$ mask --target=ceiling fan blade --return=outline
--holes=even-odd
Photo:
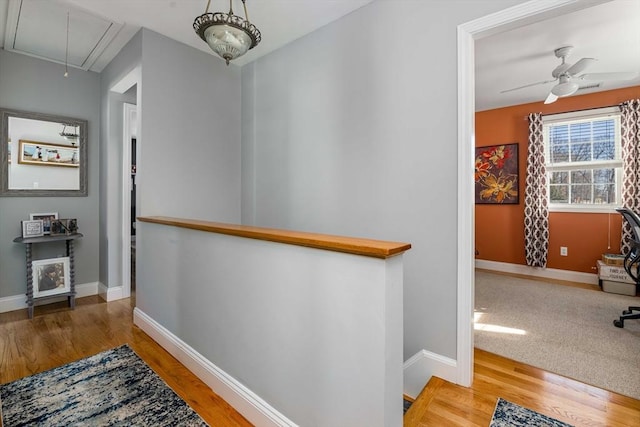
[[[550,80],[538,82],[517,87],[501,91],[500,93],[505,93],[530,87],[540,85],[556,82],[558,80],[556,79],[552,79],[554,80]]]
[[[611,80],[632,80],[638,76],[638,72],[611,72],[607,73],[588,73],[577,77],[582,80],[594,80],[598,81]]]
[[[550,104],[554,102],[558,99],[558,96],[557,96],[550,92],[546,99],[545,98],[544,104]]]
[[[569,75],[573,76],[583,71],[596,61],[596,59],[592,58],[582,58],[577,62],[567,69],[566,71]]]

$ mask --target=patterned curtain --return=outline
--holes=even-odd
[[[537,267],[546,267],[548,251],[549,231],[546,179],[546,173],[544,151],[542,115],[538,113],[531,113],[529,117],[529,138],[526,173],[524,230],[525,234],[525,252],[527,265]]]
[[[640,213],[640,99],[625,101],[621,106],[621,135],[623,168],[622,189],[622,206],[637,213]],[[631,248],[630,242],[633,236],[631,228],[627,221],[623,221],[622,228],[621,253],[626,254]]]

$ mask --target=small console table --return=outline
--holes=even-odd
[[[26,262],[27,296],[28,314],[30,319],[33,319],[34,308],[33,285],[32,252],[32,244],[62,241],[66,241],[66,252],[69,259],[69,280],[70,290],[67,292],[35,298],[41,300],[66,296],[68,299],[69,307],[73,310],[75,307],[75,294],[74,251],[73,244],[74,240],[84,236],[80,232],[68,235],[54,235],[56,236],[47,235],[39,237],[16,237],[13,241],[17,243],[21,243],[25,245],[26,251]]]

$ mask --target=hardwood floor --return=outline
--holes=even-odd
[[[0,314],[0,383],[4,383],[74,361],[126,343],[162,377],[164,381],[212,426],[248,426],[252,425],[143,332],[132,324],[133,300],[127,299],[106,303],[96,296],[77,299],[75,311],[68,310],[65,302],[36,307],[34,319],[28,320],[26,310]],[[496,355],[476,349],[474,380],[472,388],[464,388],[433,377],[404,417],[404,427],[425,426],[488,426],[498,397],[543,413],[578,427],[595,426],[618,427],[640,426],[640,401],[602,390]]]
[[[640,426],[640,401],[600,389],[505,358],[479,349],[475,349],[474,364],[474,381],[471,388],[461,387],[438,378],[433,377],[404,416],[404,427],[478,426],[487,427],[490,422],[497,399],[499,397],[578,427],[635,427]]]
[[[65,302],[36,307],[33,320],[29,320],[26,309],[0,314],[0,384],[65,364],[126,343],[180,396],[211,426],[236,427],[252,425],[243,417],[148,336],[133,324],[132,312],[134,304],[133,299],[125,299],[108,303],[96,296],[76,300],[76,310],[70,310]]]

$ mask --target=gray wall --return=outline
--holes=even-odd
[[[236,223],[240,223],[241,111],[240,103],[241,91],[240,69],[232,65],[227,67],[224,62],[210,55],[145,29],[142,42],[142,93],[139,102],[141,135],[138,183],[140,191],[139,214],[144,215],[164,215]]]
[[[342,19],[243,67],[243,141],[243,222],[258,225],[411,242],[413,247],[405,256],[404,321],[404,359],[423,349],[456,359],[457,120],[457,25],[521,2],[514,0],[458,1],[388,1],[380,0],[362,8]]]
[[[164,215],[236,223],[240,222],[240,127],[241,70],[235,66],[227,67],[222,60],[143,28],[102,72],[103,141],[101,162],[104,172],[101,178],[101,209],[104,214],[101,224],[102,241],[101,282],[111,287],[121,285],[122,207],[122,106],[124,102],[135,102],[138,106],[138,152],[137,167],[138,215]],[[138,99],[132,100],[127,94],[121,95],[109,90],[138,65],[141,70],[140,84],[137,89]]]
[[[58,212],[60,217],[78,218],[79,231],[84,234],[84,238],[77,240],[75,245],[76,261],[76,284],[98,282],[99,244],[99,197],[98,193],[100,108],[100,74],[70,68],[68,78],[63,78],[65,66],[22,55],[0,50],[0,107],[73,117],[88,120],[88,197],[0,197],[0,297],[20,295],[26,292],[25,266],[25,246],[11,242],[13,238],[21,234],[20,221],[29,218],[29,212]],[[55,256],[64,253],[64,246],[48,245],[38,245],[34,250],[34,256],[39,257]]]

